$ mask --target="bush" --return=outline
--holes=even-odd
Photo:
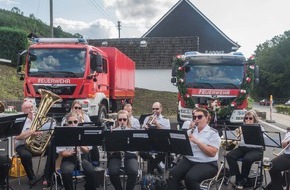
[[[279,105],[275,106],[275,107],[278,113],[280,113],[290,115],[290,106],[280,105]]]

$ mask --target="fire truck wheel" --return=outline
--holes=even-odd
[[[107,110],[106,106],[105,106],[101,104],[99,107],[98,117],[98,121],[96,122],[101,122],[101,119],[107,118]]]

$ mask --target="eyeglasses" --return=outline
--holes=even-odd
[[[79,123],[78,122],[78,120],[73,120],[75,121],[68,121],[66,122],[70,125],[74,123],[75,124]]]
[[[203,115],[199,115],[195,116],[194,114],[193,119],[194,120],[198,119],[199,120],[203,118],[205,116]]]
[[[244,117],[244,120],[253,120],[253,117]]]
[[[127,121],[127,118],[119,118],[118,120],[119,122],[123,121]]]
[[[77,111],[77,109],[81,110],[83,108],[81,107],[76,107],[78,106],[74,107],[74,109],[76,109]]]
[[[152,110],[159,110],[161,108],[152,108]]]

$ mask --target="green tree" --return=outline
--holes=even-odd
[[[278,98],[286,98],[290,97],[290,83],[288,82],[290,77],[290,31],[286,31],[284,34],[273,37],[272,39],[267,41],[262,44],[258,45],[256,52],[255,50],[256,56],[256,62],[258,66],[259,64],[260,70],[260,82],[259,87],[256,88],[256,92],[257,96],[262,97],[268,97],[271,95]]]

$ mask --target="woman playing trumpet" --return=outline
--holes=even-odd
[[[84,113],[84,112],[82,108],[82,103],[78,100],[74,100],[71,106],[71,108],[70,112],[75,114],[76,116],[77,114],[78,122],[80,123],[87,122],[91,122],[91,121],[88,115]],[[61,126],[62,124],[62,127],[65,123],[66,125],[66,118],[65,116],[62,120]]]
[[[290,130],[288,127],[288,130],[283,140],[282,141],[282,147],[285,149],[282,149],[286,152],[281,152],[271,161],[272,163],[272,167],[269,172],[270,173],[271,181],[270,185],[268,185],[266,189],[269,190],[283,190],[282,183],[283,185],[283,178],[281,172],[284,171],[289,170],[290,168]]]

